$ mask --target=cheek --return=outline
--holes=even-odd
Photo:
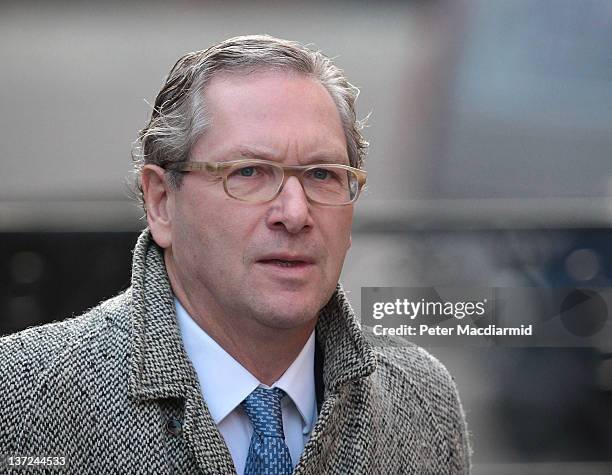
[[[325,222],[325,238],[328,244],[327,247],[328,249],[330,261],[336,263],[342,263],[347,252],[351,244],[351,236],[352,212],[329,216],[331,217]]]
[[[177,256],[182,254],[183,264],[189,265],[198,263],[200,266],[200,261],[215,252],[216,242],[220,239],[215,236],[219,231],[215,226],[210,226],[209,223],[215,223],[217,218],[214,211],[214,206],[209,206],[205,205],[193,196],[188,196],[181,200],[177,200],[172,230],[173,236],[174,251]]]
[[[256,223],[256,219],[253,214],[243,207],[232,206],[233,202],[228,203],[225,199],[217,200],[208,198],[197,204],[192,200],[183,204],[182,213],[179,217],[180,224],[181,244],[190,248],[188,254],[206,259],[211,263],[223,263],[231,266],[237,260],[242,261],[245,250],[252,237]]]

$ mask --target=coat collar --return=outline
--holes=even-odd
[[[166,271],[162,251],[154,242],[147,228],[139,237],[134,252],[132,272],[132,331],[131,336],[132,356],[129,385],[131,395],[138,399],[183,398],[199,390],[195,372],[185,353],[176,319],[172,292]],[[351,381],[366,377],[376,369],[376,356],[371,346],[365,339],[356,320],[354,313],[339,284],[331,299],[321,311],[316,328],[317,340],[324,355],[323,366],[323,379],[325,394],[338,391],[341,386]]]
[[[183,348],[180,332],[175,316],[173,296],[165,267],[162,250],[152,240],[149,230],[145,229],[138,239],[134,252],[132,268],[132,309],[131,313],[132,327],[131,337],[132,357],[130,372],[130,394],[139,399],[150,399],[174,397],[179,398],[185,397],[188,389],[197,386],[197,380],[193,369]]]

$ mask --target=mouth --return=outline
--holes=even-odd
[[[298,267],[306,265],[309,265],[309,263],[305,261],[301,260],[295,260],[273,259],[266,259],[264,260],[260,260],[259,262],[264,264],[273,265],[281,267],[288,267],[286,268],[294,267]]]
[[[262,259],[256,262],[260,263],[258,264],[263,264],[271,266],[291,268],[294,267],[304,267],[312,265],[312,263],[302,259]]]
[[[260,268],[265,269],[277,278],[288,279],[304,279],[308,278],[315,267],[315,261],[307,256],[285,255],[273,255],[271,256],[266,256],[256,262],[262,267]]]

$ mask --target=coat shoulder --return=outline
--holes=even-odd
[[[454,380],[445,366],[436,358],[424,349],[415,345],[396,347],[380,347],[376,349],[379,364],[390,379],[403,383],[407,383],[424,394],[456,394],[457,392]]]
[[[114,331],[125,332],[129,326],[128,318],[130,290],[103,302],[81,315],[64,320],[26,329],[17,333],[0,338],[0,370],[5,374],[21,370],[27,367],[33,370],[42,370],[54,364],[60,355],[68,349],[88,344],[89,339],[94,335],[100,336],[101,333]]]

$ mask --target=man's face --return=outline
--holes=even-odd
[[[318,312],[330,298],[338,281],[350,240],[353,206],[326,207],[309,203],[297,178],[290,176],[278,198],[263,204],[246,203],[227,196],[220,181],[203,172],[186,173],[181,188],[170,193],[168,207],[171,218],[171,244],[166,256],[190,302],[203,305],[202,312],[233,319],[236,324],[245,319],[254,319],[262,326],[277,328],[296,328],[312,322]],[[327,90],[315,80],[298,74],[275,72],[260,72],[244,76],[222,75],[212,80],[205,96],[207,106],[212,119],[212,125],[192,148],[191,160],[220,162],[255,156],[287,165],[302,165],[321,162],[349,164],[345,137],[337,109]],[[294,261],[288,264],[279,261]]]

